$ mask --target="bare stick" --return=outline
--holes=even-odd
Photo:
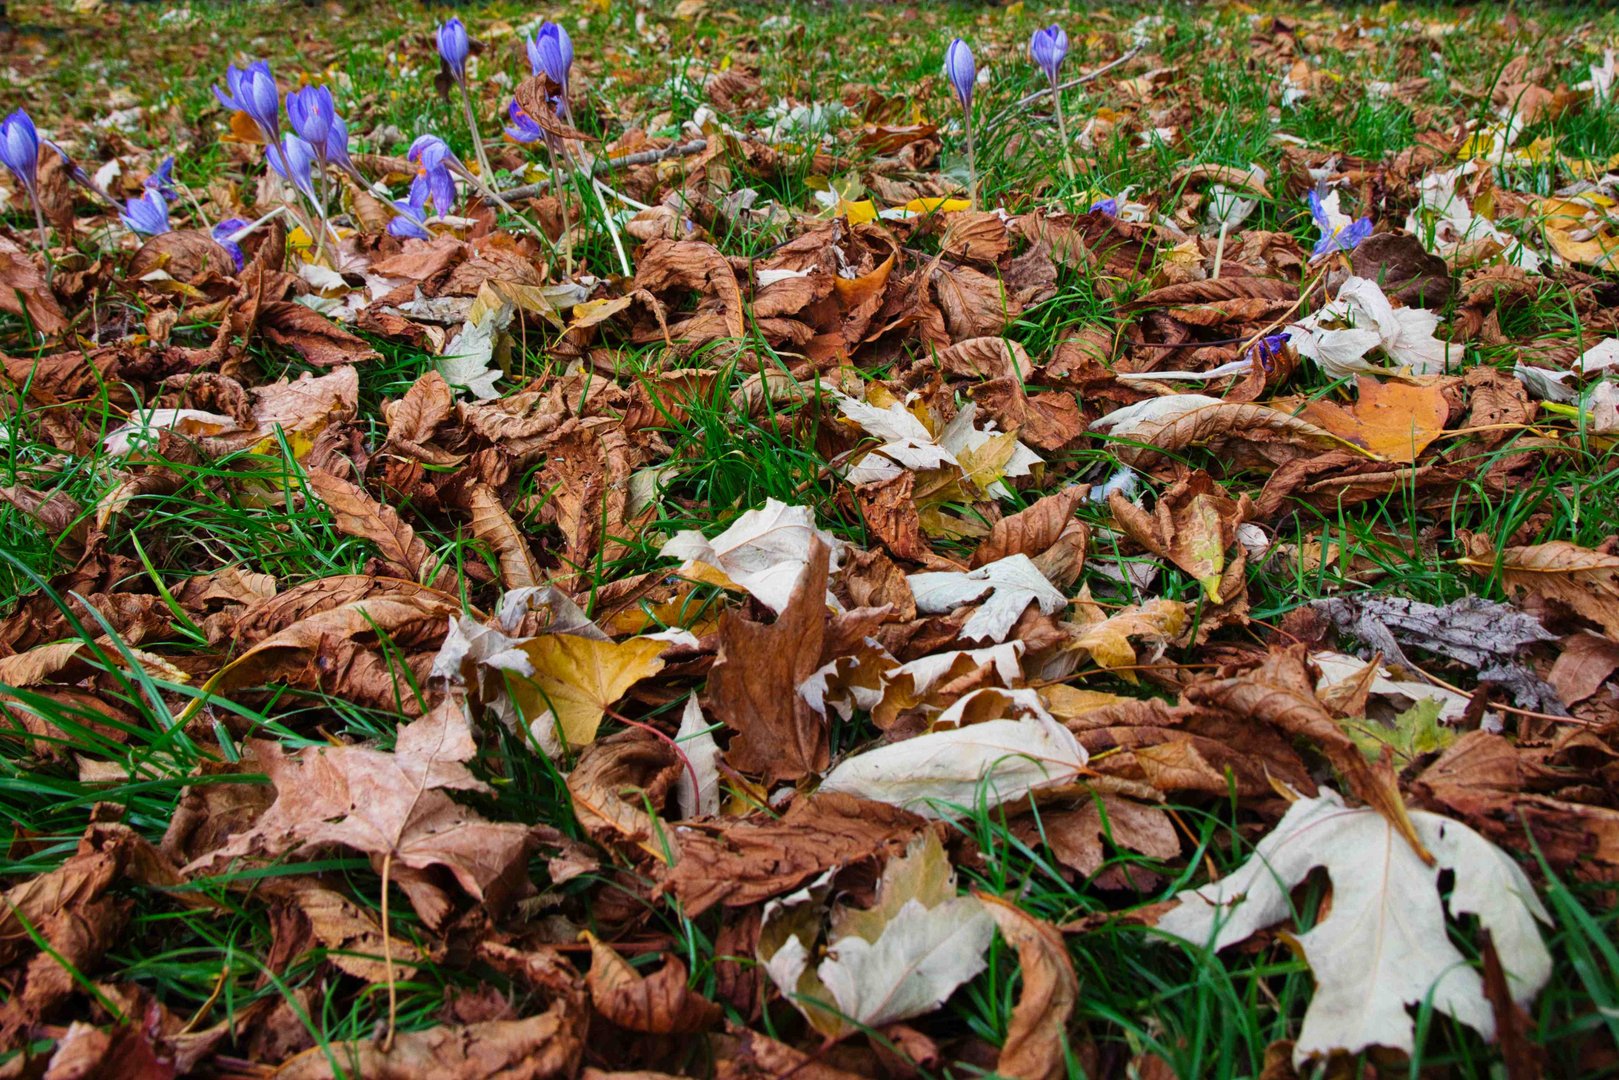
[[[1137,44],[1116,59],[1097,69],[1056,86],[1043,88],[1018,100],[991,121],[991,126],[1001,121],[1012,112],[1027,107],[1046,95],[1056,93],[1092,82],[1108,72],[1131,60],[1145,48],[1145,44]]]
[[[660,149],[640,151],[620,157],[607,159],[596,159],[591,165],[591,175],[600,175],[620,167],[653,163],[675,157],[688,156],[703,152],[708,146],[708,139],[700,139]],[[498,194],[508,199],[529,198],[543,193],[551,187],[551,180],[544,180],[539,182],[506,189]]]

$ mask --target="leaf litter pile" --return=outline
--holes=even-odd
[[[1612,1075],[1619,1063],[1613,882],[1619,866],[1619,118],[1614,21],[1408,11],[1137,11],[717,9],[687,0],[673,10],[602,3],[553,15],[474,10],[434,27],[420,13],[378,12],[369,47],[226,24],[203,46],[197,16],[79,7],[66,32],[120,37],[154,78],[92,103],[66,100],[55,35],[13,27],[0,150],[4,613],[0,620],[0,788],[9,818],[0,942],[0,1075],[23,1077],[724,1077]]]

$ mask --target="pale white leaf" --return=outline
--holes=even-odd
[[[949,730],[934,731],[848,757],[829,773],[820,790],[839,791],[909,809],[926,817],[943,818],[959,813],[954,807],[971,808],[982,792],[990,807],[1023,797],[1033,789],[1069,781],[1084,767],[1088,756],[1072,734],[1040,709],[1040,714],[1016,720],[995,720]]]
[[[710,540],[694,529],[680,532],[665,543],[659,555],[686,560],[682,572],[689,571],[696,562],[713,568],[779,615],[785,609],[809,557],[811,537],[818,537],[830,550],[830,570],[837,571],[843,543],[815,525],[811,510],[769,499],[764,507],[743,513],[730,528]]]
[[[717,815],[719,811],[719,776],[717,766],[720,752],[701,710],[697,697],[694,693],[688,700],[674,741],[686,758],[676,782],[676,799],[682,819]]]
[[[1028,556],[1018,554],[991,563],[970,572],[948,571],[913,574],[908,577],[918,610],[926,614],[941,614],[980,600],[984,601],[963,626],[961,637],[965,640],[1002,641],[1030,603],[1037,603],[1043,612],[1051,614],[1067,606],[1067,598],[1052,585]]]
[[[1292,917],[1289,892],[1316,867],[1325,867],[1333,887],[1332,902],[1326,916],[1296,939],[1318,983],[1292,1054],[1296,1068],[1317,1056],[1383,1046],[1411,1053],[1415,1034],[1408,1007],[1430,999],[1435,1008],[1493,1039],[1495,1023],[1479,974],[1450,941],[1438,882],[1442,871],[1455,875],[1448,906],[1454,915],[1473,914],[1491,934],[1516,1001],[1528,1003],[1549,978],[1552,963],[1535,922],[1551,923],[1526,876],[1502,850],[1458,822],[1429,812],[1411,811],[1413,827],[1437,863],[1429,867],[1377,810],[1348,808],[1332,790],[1324,789],[1318,798],[1297,800],[1248,861],[1219,881],[1179,894],[1180,903],[1159,919],[1158,929],[1184,940],[1221,949]]]

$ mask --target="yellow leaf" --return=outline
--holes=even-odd
[[[264,140],[257,126],[244,111],[234,111],[231,115],[229,124],[230,128],[229,133],[222,137],[222,141],[263,144]]]
[[[902,206],[906,212],[924,214],[957,212],[971,209],[970,201],[957,198],[941,197],[914,198]]]
[[[534,674],[528,678],[514,680],[514,696],[525,721],[532,723],[550,712],[565,744],[577,748],[594,741],[604,714],[634,683],[659,671],[664,666],[661,655],[667,643],[646,638],[633,638],[620,643],[567,634],[546,634],[526,641],[520,647],[533,664]]]
[[[1302,418],[1329,432],[1386,460],[1405,463],[1412,462],[1442,433],[1449,414],[1449,407],[1440,384],[1414,385],[1362,376],[1357,381],[1356,402],[1347,407],[1325,400],[1311,401],[1300,414]]]
[[[837,212],[838,216],[846,217],[851,225],[867,223],[877,220],[878,214],[874,204],[870,199],[851,201],[840,198]]]

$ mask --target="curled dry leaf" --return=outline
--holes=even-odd
[[[1344,445],[1343,440],[1311,423],[1275,409],[1252,403],[1229,402],[1199,394],[1175,394],[1152,399],[1111,412],[1090,425],[1115,440],[1114,452],[1124,464],[1139,467],[1187,447],[1229,441],[1276,440],[1299,448],[1330,449]]]
[[[955,817],[970,812],[981,800],[990,807],[1025,797],[1035,789],[1068,783],[1084,768],[1088,757],[1073,735],[1047,713],[1032,690],[1003,692],[1029,714],[1017,719],[990,720],[951,730],[934,731],[857,754],[842,761],[824,779],[820,790],[846,793],[903,807],[928,817]]]
[[[1069,603],[1026,555],[1016,553],[968,572],[951,571],[931,572],[908,575],[918,612],[947,613],[965,605],[982,601],[962,628],[961,637],[967,641],[1003,641],[1018,619],[1032,602],[1046,615],[1059,611]]]
[[[591,949],[591,968],[586,979],[590,994],[599,1013],[614,1024],[630,1031],[661,1035],[675,1034],[688,1035],[713,1028],[723,1017],[723,1010],[688,987],[687,969],[679,959],[671,955],[657,972],[643,976],[615,951],[588,931],[586,937]]]
[[[904,856],[889,859],[877,888],[876,905],[869,910],[837,907],[825,929],[825,958],[812,965],[823,930],[825,885],[814,886],[767,905],[760,933],[757,957],[780,991],[822,1034],[833,1038],[919,1015],[939,1006],[958,986],[982,971],[995,924],[977,899],[956,895],[954,872],[935,833],[930,831],[913,841]]]
[[[1563,541],[1494,550],[1486,537],[1474,535],[1469,542],[1469,554],[1463,563],[1482,575],[1498,571],[1506,589],[1517,598],[1570,611],[1600,627],[1611,640],[1619,641],[1619,556],[1606,554]]]
[[[1080,988],[1062,933],[1053,925],[1035,918],[1009,901],[980,892],[974,894],[994,920],[1003,938],[1017,951],[1022,988],[1008,1024],[1007,1034],[994,1072],[1012,1080],[1057,1080],[1068,1075],[1068,1026]]]

